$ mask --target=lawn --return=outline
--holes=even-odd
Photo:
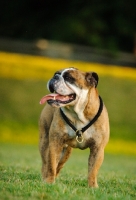
[[[39,57],[5,53],[1,51],[0,56],[0,199],[4,200],[8,199],[10,200],[15,199],[19,200],[30,199],[72,199],[70,200],[79,199],[96,199],[105,200],[120,199],[127,200],[136,199],[136,175],[135,171],[136,167],[136,126],[135,124],[136,108],[135,104],[136,100],[136,70],[129,68],[122,68],[115,66],[106,66],[99,64],[77,62]],[[88,150],[82,151],[78,150],[74,150],[72,156],[66,164],[55,184],[49,185],[42,182],[40,173],[41,161],[38,149],[38,120],[43,106],[39,105],[40,98],[48,93],[46,86],[48,80],[57,69],[68,67],[69,66],[74,66],[86,71],[95,71],[99,74],[100,82],[99,80],[98,90],[106,105],[109,113],[111,132],[110,141],[106,148],[105,159],[98,176],[99,189],[90,189],[87,185],[87,168]]]
[[[40,200],[45,199],[54,200],[52,199],[58,200],[62,199],[63,200],[67,199],[74,200],[80,199],[87,200],[91,199],[96,200],[116,200],[114,199],[123,200],[130,200],[136,198],[136,172],[135,174],[136,164],[135,157],[131,156],[106,154],[105,156],[105,160],[99,172],[98,178],[99,188],[95,189],[88,188],[87,181],[87,165],[88,151],[74,150],[72,155],[62,170],[59,177],[57,179],[55,184],[51,185],[46,184],[41,181],[41,177],[40,172],[41,164],[37,145],[19,145],[7,144],[9,145],[2,144],[0,147],[0,200],[25,200],[23,199],[33,200],[39,199]]]

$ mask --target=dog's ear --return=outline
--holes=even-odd
[[[98,84],[99,78],[97,73],[93,72],[90,72],[86,73],[86,80],[88,84],[94,86],[96,88]]]

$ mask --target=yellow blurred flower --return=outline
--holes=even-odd
[[[27,55],[12,53],[0,52],[0,77],[12,78],[19,79],[29,79],[27,78],[36,79],[49,79],[55,71],[60,69],[67,68],[72,66],[84,71],[94,71],[103,76],[107,75],[124,78],[131,78],[136,79],[136,69],[131,68],[127,67],[122,67],[110,65],[106,65],[102,64],[85,62],[79,61],[72,61],[61,59],[51,58],[36,56]]]

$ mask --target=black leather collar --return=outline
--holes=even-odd
[[[75,131],[77,136],[76,139],[79,143],[82,143],[83,141],[83,136],[82,134],[96,121],[99,117],[103,109],[103,102],[101,97],[99,96],[100,103],[99,108],[97,113],[91,121],[84,127],[80,130],[77,129],[70,121],[61,109],[60,107],[60,112],[62,116],[62,117],[69,126]]]

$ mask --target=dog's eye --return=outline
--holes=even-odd
[[[63,77],[65,81],[70,82],[68,83],[73,83],[75,80],[70,74],[66,73],[65,73]]]

